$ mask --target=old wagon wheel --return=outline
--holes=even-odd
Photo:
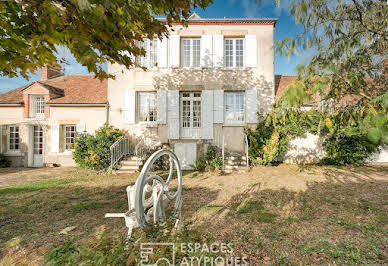
[[[144,165],[136,183],[135,207],[136,211],[136,219],[139,226],[142,227],[146,226],[153,220],[154,223],[166,220],[165,209],[167,202],[175,200],[173,213],[171,218],[176,219],[180,219],[180,215],[182,200],[181,194],[182,188],[182,175],[180,163],[176,155],[170,150],[163,149],[156,152],[148,159]],[[158,175],[151,173],[151,169],[153,165],[157,160],[166,155],[169,155],[169,174],[166,180]],[[176,168],[177,173],[178,184],[176,192],[172,191],[170,185],[173,178],[174,170]]]

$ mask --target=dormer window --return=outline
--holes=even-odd
[[[29,115],[30,113],[30,118],[44,118],[44,104],[45,106],[44,100],[44,96],[42,95],[30,95],[30,110]]]

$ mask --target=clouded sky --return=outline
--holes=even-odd
[[[209,7],[205,10],[199,9],[195,11],[203,18],[274,18],[278,18],[275,30],[275,42],[289,36],[294,36],[301,30],[300,26],[295,25],[293,18],[289,16],[288,7],[292,0],[282,0],[280,9],[276,7],[275,0],[262,0],[260,5],[257,4],[257,0],[214,0],[214,4]],[[289,57],[275,54],[275,74],[295,74],[295,68],[297,64],[306,64],[314,54],[313,50],[301,51],[300,56],[293,56]],[[0,93],[22,86],[30,81],[41,79],[38,73],[31,75],[29,81],[22,78],[11,78],[0,77]],[[78,64],[69,52],[65,49],[59,49],[60,56],[65,57],[70,64],[63,66],[65,74],[88,74],[87,69]]]

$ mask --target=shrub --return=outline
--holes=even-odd
[[[97,170],[101,170],[106,169],[110,166],[111,155],[110,150],[110,146],[120,138],[127,133],[107,124],[96,130],[95,135],[91,135],[87,133],[78,134],[75,143],[75,150],[73,153],[73,158],[78,165],[82,168]]]
[[[208,170],[214,171],[215,170],[221,170],[223,162],[222,163],[222,158],[220,155],[220,151],[214,146],[209,146],[207,151],[204,155],[199,157],[196,161],[196,163],[194,167],[195,170],[203,172],[203,171]]]
[[[11,163],[9,159],[8,159],[2,154],[0,154],[0,168],[3,168],[10,167]]]

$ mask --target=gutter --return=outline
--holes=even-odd
[[[89,103],[70,104],[62,103],[47,103],[47,105],[54,107],[107,107],[108,105],[108,103],[101,103],[99,104],[93,103],[87,104]]]
[[[9,103],[10,104],[6,103],[2,103],[1,102],[0,107],[18,107],[23,106],[23,104],[13,103],[15,104]]]

